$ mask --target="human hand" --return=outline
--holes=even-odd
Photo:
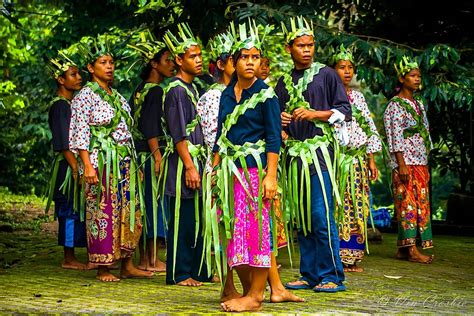
[[[281,122],[282,127],[286,127],[290,124],[292,119],[292,115],[286,112],[282,112],[281,115]]]
[[[297,121],[302,121],[304,120],[311,121],[315,119],[314,111],[303,108],[298,108],[293,111],[293,118]]]
[[[398,168],[398,173],[400,180],[404,183],[408,182],[409,178],[409,171],[406,165],[399,165]]]
[[[200,188],[201,182],[201,178],[199,174],[194,166],[193,166],[189,168],[186,168],[185,175],[185,183],[188,188],[195,190]]]
[[[277,190],[277,180],[275,176],[272,176],[266,175],[262,182],[263,194],[263,199],[272,199],[276,196]]]
[[[94,185],[98,183],[98,178],[97,173],[92,164],[86,164],[84,167],[84,175],[83,175],[86,182],[87,183],[91,185]]]
[[[375,163],[375,161],[372,157],[372,159],[369,159],[368,167],[369,171],[369,179],[372,180],[377,180],[378,176],[378,171],[377,167]]]

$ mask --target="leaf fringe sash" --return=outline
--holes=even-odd
[[[179,231],[182,179],[183,169],[184,165],[182,160],[179,156],[178,159],[176,185],[175,211],[174,226],[173,255],[173,280],[175,274],[177,247]],[[164,117],[162,117],[162,123],[166,141],[166,145],[162,159],[161,171],[158,181],[158,190],[164,198],[165,185],[168,174],[169,163],[168,159],[174,151],[174,144],[171,136],[166,134],[167,126]],[[210,151],[206,146],[198,144],[193,144],[187,139],[187,144],[188,150],[197,171],[200,172],[200,162],[204,164]],[[183,88],[194,106],[198,103],[195,96],[186,85],[179,80],[171,81],[164,89],[163,98],[163,107],[166,96],[171,89],[178,86]],[[195,212],[195,244],[197,241],[200,223],[199,204],[199,190],[195,190],[194,200]],[[186,132],[189,136],[193,132],[201,120],[197,112],[195,117],[186,127]],[[202,189],[202,200],[204,206],[205,204],[209,191]],[[201,188],[207,188],[207,177],[203,175],[202,179]],[[164,210],[163,198],[162,200],[162,207]],[[197,90],[193,83],[194,90]]]
[[[222,283],[225,279],[227,270],[221,268],[227,263],[227,245],[233,234],[234,210],[234,183],[235,179],[240,182],[250,201],[257,201],[258,205],[259,229],[259,247],[262,243],[262,224],[263,192],[262,181],[264,177],[263,166],[260,155],[264,153],[266,144],[264,140],[260,140],[255,143],[246,142],[242,145],[233,144],[227,137],[229,130],[236,124],[238,120],[247,110],[255,108],[258,104],[276,96],[274,91],[271,87],[261,90],[234,108],[233,112],[228,115],[223,123],[220,137],[217,141],[221,160],[219,165],[215,167],[215,186],[211,189],[211,175],[207,174],[206,191],[213,193],[207,196],[204,228],[204,249],[208,271],[211,271],[212,249],[216,249],[215,256],[216,268]],[[245,158],[249,155],[253,157],[257,164],[259,181],[258,198],[253,197],[249,173]],[[239,162],[244,172],[245,182],[238,169],[235,161]],[[274,218],[273,202],[271,204],[270,215]],[[273,235],[276,236],[276,225],[273,225]],[[218,217],[218,208],[223,213]],[[212,196],[216,198],[212,204]]]

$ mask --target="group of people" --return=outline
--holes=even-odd
[[[300,16],[282,27],[285,47],[293,62],[293,70],[279,78],[274,90],[264,81],[269,74],[269,60],[263,47],[268,29],[250,22],[238,25],[231,24],[228,31],[215,37],[209,44],[211,59],[209,70],[215,83],[206,88],[202,80],[202,47],[187,25],[180,24],[176,33],[167,31],[161,43],[148,32],[129,47],[139,52],[143,60],[142,80],[128,102],[112,86],[115,68],[113,51],[98,38],[82,41],[80,48],[90,79],[83,87],[78,65],[63,52],[50,62],[50,69],[59,89],[48,114],[56,155],[51,190],[59,223],[59,242],[64,248],[63,268],[97,268],[97,280],[109,282],[131,277],[151,277],[154,271],[166,271],[166,284],[199,286],[206,282],[223,282],[221,304],[224,311],[252,311],[261,309],[266,283],[270,285],[272,302],[304,301],[288,290],[312,290],[316,292],[345,291],[344,272],[363,272],[358,264],[363,258],[367,241],[367,217],[370,210],[369,181],[379,177],[373,154],[382,151],[383,143],[362,93],[350,88],[357,66],[351,52],[340,46],[329,66],[314,61],[315,42],[312,24]],[[384,114],[386,143],[390,152],[395,208],[399,225],[397,258],[429,264],[434,257],[422,254],[416,246],[419,239],[424,249],[432,247],[429,203],[427,158],[431,145],[424,105],[415,95],[421,84],[420,66],[406,56],[396,65],[398,84]],[[300,251],[300,278],[282,285],[276,259],[277,250],[287,244],[295,227]],[[77,261],[73,247],[84,247],[88,250],[88,266]],[[166,264],[158,258],[158,237],[166,239]],[[243,293],[236,291],[233,276],[234,269],[241,281]],[[139,246],[141,263],[135,267],[131,256]],[[119,277],[110,272],[120,260],[121,264]]]

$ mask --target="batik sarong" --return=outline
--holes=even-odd
[[[338,225],[340,244],[340,254],[342,262],[347,265],[352,265],[362,260],[364,255],[366,238],[366,221],[370,207],[369,194],[368,172],[365,161],[360,165],[359,161],[354,162],[354,173],[353,180],[349,172],[346,188],[344,195],[344,201],[343,214],[335,217],[339,219]],[[352,192],[352,184],[354,184],[354,192]]]
[[[427,166],[419,165],[407,165],[409,172],[409,179],[406,184],[400,180],[397,169],[394,169],[392,178],[393,182],[394,205],[398,223],[398,234],[397,247],[406,247],[416,245],[417,239],[419,238],[422,249],[433,248],[429,196],[429,182],[430,176]]]
[[[121,177],[118,181],[118,185],[114,187],[112,177],[110,177],[109,192],[106,192],[106,185],[105,176],[102,177],[102,186],[100,202],[97,206],[97,185],[86,185],[86,222],[88,246],[89,262],[104,265],[109,265],[123,258],[130,257],[137,246],[142,232],[142,225],[140,208],[138,204],[135,213],[135,223],[132,230],[130,226],[130,159],[125,159],[120,162],[120,171]]]
[[[259,215],[257,198],[259,185],[258,172],[258,168],[248,168],[250,182],[250,186],[245,183],[247,189],[253,197],[252,201],[239,181],[234,177],[234,229],[232,239],[228,242],[227,252],[228,264],[230,268],[241,265],[248,265],[254,267],[269,268],[271,264],[270,229],[269,220],[269,215],[270,205],[268,200],[264,200],[262,209],[261,220],[261,232],[259,228]],[[239,168],[242,180],[246,182],[246,177],[244,171]]]

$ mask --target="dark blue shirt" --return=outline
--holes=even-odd
[[[52,104],[49,110],[48,121],[52,136],[52,147],[55,152],[61,152],[69,149],[69,127],[71,116],[71,111],[69,103],[67,101],[60,99]],[[56,203],[66,203],[68,199],[59,189],[65,180],[68,164],[65,158],[59,162],[59,166],[55,184],[53,199]],[[69,199],[72,204],[72,194]],[[73,187],[70,192],[73,193]]]
[[[262,139],[266,142],[265,152],[279,153],[281,144],[281,121],[279,105],[276,96],[258,104],[254,109],[248,109],[244,114],[239,117],[236,124],[231,127],[227,134],[229,141],[236,145],[242,145],[247,142],[254,143]],[[223,91],[220,102],[218,121],[218,128],[216,138],[216,143],[213,149],[214,153],[220,151],[217,143],[222,131],[222,125],[228,115],[232,113],[236,106],[243,103],[253,95],[269,87],[262,80],[257,79],[251,87],[242,91],[241,100],[237,103],[234,89],[236,81],[232,83]],[[250,155],[246,157],[246,162],[248,167],[257,167],[255,159]],[[261,154],[262,166],[266,168],[266,154]],[[237,166],[240,167],[240,163],[237,161]]]
[[[303,97],[310,105],[312,109],[322,111],[336,109],[346,116],[346,120],[351,120],[351,107],[342,82],[340,78],[332,68],[328,67],[324,67],[320,69],[319,73],[314,76],[312,81],[303,93]],[[322,129],[316,127],[313,122],[304,120],[299,122],[293,121],[285,130],[290,137],[302,141],[312,138],[317,135],[323,135]],[[283,112],[289,99],[289,95],[281,76],[278,82],[275,91],[279,99],[281,112]],[[296,85],[298,81],[304,74],[304,70],[299,70],[293,69],[291,72],[292,81]],[[317,153],[322,170],[328,170],[321,152],[318,148]],[[312,175],[316,172],[312,164],[310,170]],[[330,156],[333,157],[333,151],[331,146],[329,149]]]
[[[164,111],[168,132],[175,144],[183,140],[189,140],[192,144],[196,144],[204,145],[204,138],[200,124],[197,125],[193,132],[189,134],[186,131],[186,126],[193,121],[197,114],[196,106],[187,94],[185,89],[181,86],[177,86],[170,89],[165,98],[164,103]],[[179,156],[176,148],[168,159],[169,164],[168,169],[168,174],[166,180],[165,195],[176,196],[176,190],[177,168]],[[185,186],[185,169],[183,168],[181,187],[181,198],[186,199],[194,198],[195,191]],[[179,80],[193,93],[196,99],[199,98],[198,93],[194,88],[192,84],[187,83],[178,78],[174,77],[171,82]],[[202,175],[202,165],[200,165],[199,170],[200,175]]]
[[[144,99],[138,121],[133,123],[138,125],[138,129],[141,133],[143,137],[139,139],[134,139],[135,147],[138,152],[148,152],[150,151],[147,140],[163,135],[161,118],[163,114],[162,98],[163,94],[163,89],[159,86],[155,86],[150,89]],[[135,100],[135,96],[142,91],[146,83],[142,81],[136,89],[129,101],[132,111],[132,117],[134,117],[136,109]]]

